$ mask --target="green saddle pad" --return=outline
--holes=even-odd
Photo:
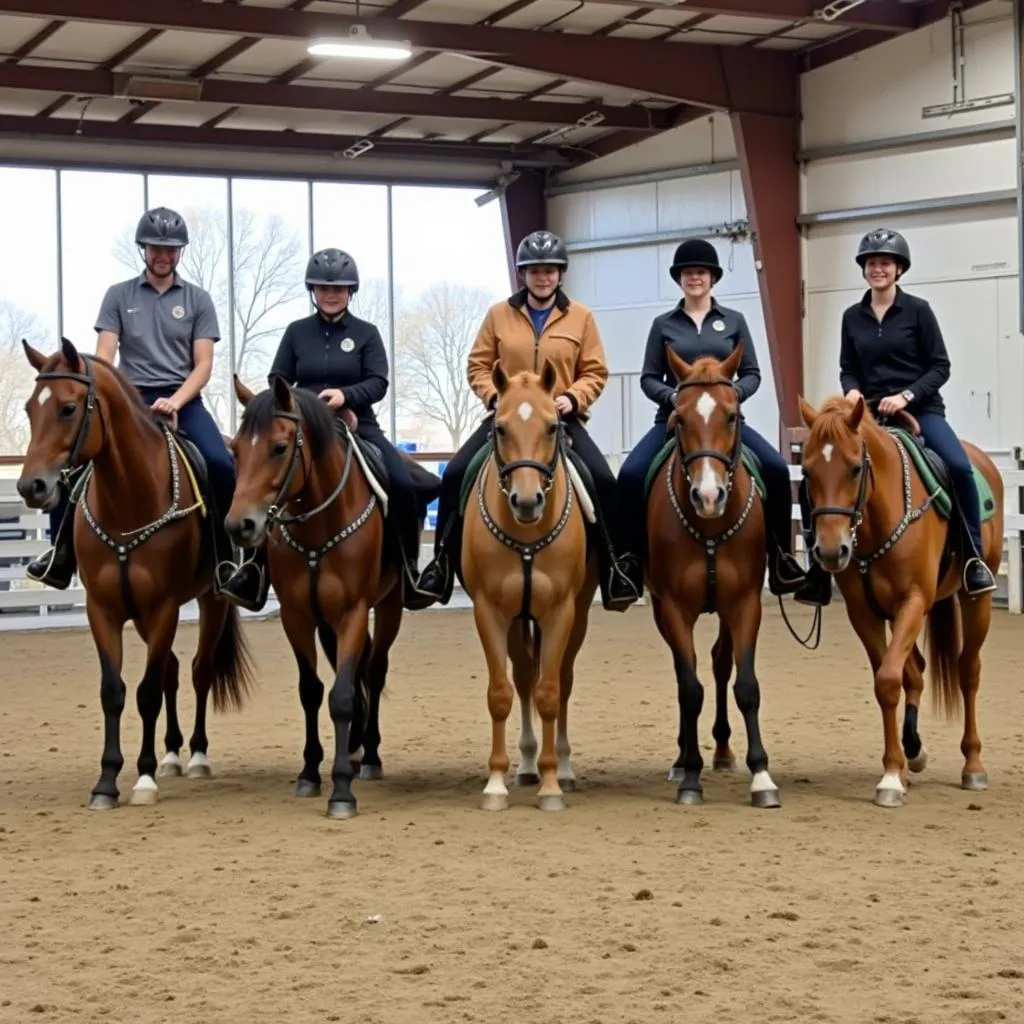
[[[948,486],[939,476],[929,457],[929,453],[921,445],[907,430],[897,427],[886,427],[889,433],[901,440],[919,476],[940,515],[948,520],[953,510],[953,500]],[[987,480],[976,466],[972,466],[973,476],[979,497],[982,522],[987,521],[995,514],[996,504],[992,490]],[[935,453],[931,451],[931,456],[938,459]]]
[[[469,498],[478,476],[486,460],[491,457],[493,449],[493,443],[488,440],[472,458],[462,481],[459,505],[460,515],[464,516]]]
[[[756,488],[763,501],[766,494],[766,490],[761,469],[760,463],[756,456],[747,446],[743,444],[741,452],[741,459],[753,479]],[[668,439],[659,451],[648,470],[645,479],[645,496],[649,496],[650,491],[656,476],[669,457],[675,445],[675,439]]]

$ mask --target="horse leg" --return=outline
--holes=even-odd
[[[389,664],[389,653],[399,633],[403,616],[402,587],[400,583],[395,585],[375,608],[374,619],[374,631],[366,673],[369,695],[369,705],[363,745],[364,749],[359,776],[361,780],[378,780],[383,777],[382,764],[379,751],[381,739],[380,724],[380,704],[386,681]]]
[[[299,696],[305,719],[305,742],[303,750],[303,766],[296,781],[294,795],[298,798],[318,797],[321,793],[320,765],[325,754],[319,738],[318,721],[325,688],[317,673],[316,626],[307,615],[295,612],[290,603],[281,605],[281,621],[299,671]],[[336,642],[333,632],[330,640]]]
[[[513,688],[507,677],[508,643],[508,627],[496,609],[491,608],[481,595],[473,601],[474,619],[484,652],[488,670],[487,704],[492,721],[492,743],[489,761],[489,777],[483,792],[481,805],[484,810],[499,811],[508,808],[508,791],[504,780],[510,764],[507,751],[506,724],[512,706]]]
[[[168,670],[168,660],[179,621],[179,607],[173,599],[159,608],[156,616],[148,622],[146,628],[147,658],[145,670],[137,689],[137,706],[142,724],[140,751],[137,763],[138,779],[132,791],[131,801],[132,805],[153,805],[158,801],[156,742],[156,729],[163,698],[163,686]]]
[[[166,717],[165,730],[165,754],[157,767],[157,777],[179,776],[183,775],[180,757],[180,750],[184,740],[180,727],[177,704],[177,697],[179,686],[180,665],[177,656],[172,652],[168,653],[163,681],[163,691]]]
[[[539,669],[535,690],[535,701],[541,721],[541,748],[537,763],[541,782],[538,792],[538,805],[541,810],[550,811],[564,810],[565,804],[557,774],[558,762],[555,737],[561,702],[561,683],[563,666],[573,628],[575,613],[574,603],[564,601],[545,616],[541,629]]]
[[[117,806],[119,794],[116,781],[124,761],[120,743],[120,721],[126,699],[126,688],[121,675],[123,660],[123,622],[114,621],[107,611],[86,592],[86,612],[99,658],[101,671],[100,696],[104,719],[104,744],[101,759],[101,774],[92,791],[89,808],[95,810],[111,809]]]
[[[735,697],[746,727],[748,746],[746,762],[752,776],[750,791],[752,805],[759,808],[775,808],[780,806],[779,791],[768,771],[768,755],[763,745],[759,724],[760,690],[754,667],[757,641],[762,614],[760,589],[733,606],[729,614],[729,627],[733,642],[737,676],[734,688]]]
[[[910,771],[916,773],[922,772],[927,765],[928,755],[918,732],[918,713],[924,685],[924,676],[925,660],[916,642],[904,667],[903,684],[905,700],[904,720],[902,734],[902,745]]]
[[[719,633],[712,650],[712,662],[716,688],[716,716],[712,731],[716,744],[712,767],[714,771],[734,771],[736,766],[736,759],[729,745],[731,731],[728,715],[729,699],[728,684],[732,673],[733,647],[729,627],[724,618],[719,616]]]
[[[521,726],[519,740],[520,761],[515,774],[515,784],[519,786],[539,785],[540,781],[537,764],[537,756],[539,747],[534,728],[533,713],[533,692],[536,675],[536,667],[533,652],[533,638],[529,626],[517,620],[511,625],[508,638],[510,658],[512,662],[514,686],[519,698],[521,713]]]
[[[959,662],[959,681],[964,704],[964,729],[961,744],[961,751],[965,759],[961,783],[963,789],[975,791],[988,789],[988,779],[986,770],[980,756],[982,745],[977,726],[976,702],[980,681],[981,664],[980,653],[990,627],[992,603],[990,593],[977,598],[959,601],[962,630],[962,647]]]
[[[356,702],[356,672],[363,653],[368,626],[369,608],[364,601],[350,608],[341,618],[336,628],[338,639],[338,662],[336,674],[328,698],[328,709],[334,726],[335,746],[332,774],[333,787],[327,810],[328,817],[335,819],[351,819],[357,812],[357,802],[351,790],[353,771],[349,747],[350,734]]]
[[[681,781],[684,773],[683,766],[683,755],[685,739],[684,734],[684,725],[681,704],[679,714],[679,723],[677,735],[677,747],[679,752],[667,775],[667,781]],[[663,624],[661,612],[661,600],[652,594],[650,598],[654,622],[659,632],[669,645],[671,650],[671,644]]]
[[[578,787],[571,761],[571,747],[568,735],[568,708],[574,685],[574,672],[575,662],[586,636],[595,587],[589,585],[589,580],[577,597],[574,620],[562,664],[560,688],[560,701],[557,727],[556,750],[558,759],[557,776],[559,785],[563,792],[574,792]]]
[[[199,612],[199,632],[196,652],[191,663],[192,678],[196,701],[195,715],[193,732],[189,740],[191,754],[186,771],[187,777],[195,779],[212,777],[212,769],[208,756],[208,738],[206,730],[207,704],[215,673],[214,657],[218,642],[226,623],[230,607],[227,603],[208,592],[198,598]]]

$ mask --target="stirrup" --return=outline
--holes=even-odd
[[[998,586],[994,575],[986,564],[979,557],[975,556],[967,560],[962,573],[961,585],[966,594],[971,597],[979,596],[983,594],[992,592],[996,590]],[[969,589],[967,582],[967,577],[970,567],[976,563],[981,566],[990,581],[987,585],[977,589]]]

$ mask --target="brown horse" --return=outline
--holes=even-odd
[[[119,726],[127,692],[122,676],[124,626],[130,619],[147,647],[146,668],[136,694],[143,730],[132,804],[151,804],[157,801],[155,731],[164,693],[167,708],[166,751],[159,774],[181,774],[178,751],[183,741],[177,720],[178,661],[172,650],[181,606],[197,598],[200,612],[198,648],[192,664],[196,709],[188,774],[193,777],[210,776],[205,706],[212,688],[214,708],[241,707],[251,680],[251,670],[236,608],[213,596],[214,556],[210,525],[199,515],[203,505],[179,442],[168,425],[157,419],[121,372],[98,357],[80,355],[66,338],[59,352],[47,357],[23,342],[28,361],[38,372],[26,409],[32,431],[17,489],[28,506],[47,510],[58,500],[58,483],[66,471],[90,465],[88,484],[75,508],[74,541],[80,576],[86,590],[86,612],[101,664],[100,696],[105,725],[101,775],[92,792],[91,809],[108,809],[118,805],[117,777],[123,765]]]
[[[703,801],[698,723],[703,704],[703,688],[697,675],[693,628],[701,613],[717,612],[720,632],[712,652],[718,708],[713,729],[716,746],[713,768],[730,770],[736,762],[729,747],[728,686],[734,656],[737,674],[734,692],[747,729],[751,803],[758,808],[780,807],[779,792],[768,771],[768,756],[761,739],[759,720],[760,692],[754,666],[761,615],[766,563],[765,525],[762,505],[753,480],[743,462],[739,403],[732,380],[743,356],[741,343],[724,362],[705,356],[690,365],[667,347],[668,362],[680,383],[670,424],[676,445],[654,479],[647,509],[649,548],[647,578],[656,625],[674,655],[680,713],[679,757],[669,777],[680,780],[676,801],[695,805]]]
[[[228,532],[240,545],[251,547],[267,542],[270,577],[281,608],[281,621],[299,668],[299,693],[306,724],[305,762],[294,791],[298,797],[319,797],[321,789],[320,765],[324,755],[317,722],[325,688],[317,675],[316,635],[336,674],[327,699],[336,735],[328,816],[339,819],[355,816],[358,804],[350,788],[354,774],[353,755],[363,744],[361,778],[374,779],[381,777],[379,706],[386,679],[389,651],[399,632],[403,612],[400,576],[392,560],[384,560],[384,519],[379,499],[364,472],[349,432],[340,437],[334,415],[314,393],[295,388],[276,377],[273,387],[255,395],[235,377],[235,392],[245,411],[233,444],[238,474],[234,500],[226,520]],[[375,611],[372,644],[368,634],[370,608]]]
[[[957,528],[941,516],[912,465],[904,444],[876,422],[861,397],[854,402],[834,395],[817,410],[801,398],[800,411],[809,431],[802,455],[815,538],[812,553],[822,567],[836,576],[850,620],[870,659],[884,728],[883,777],[876,788],[875,803],[888,808],[903,805],[908,771],[922,772],[928,759],[916,726],[926,664],[916,641],[927,616],[934,704],[950,719],[958,713],[961,691],[965,710],[961,751],[966,759],[960,784],[967,790],[987,789],[976,718],[976,700],[980,677],[980,653],[991,622],[991,593],[957,602],[963,558],[950,544]],[[982,527],[983,561],[996,573],[1001,562],[1003,530],[1003,485],[997,469],[985,453],[967,443],[967,454],[992,489],[996,511]],[[901,688],[906,696],[902,750],[896,721]],[[886,621],[891,622],[892,636],[887,644]]]
[[[476,478],[466,511],[460,576],[473,602],[474,618],[488,667],[488,706],[492,721],[492,746],[482,804],[485,810],[502,810],[508,807],[506,722],[512,708],[513,688],[507,677],[507,661],[510,657],[522,713],[517,784],[539,784],[538,805],[542,810],[564,810],[563,790],[575,789],[567,727],[567,710],[573,684],[574,662],[586,634],[588,616],[597,586],[596,554],[588,555],[585,522],[571,478],[553,392],[556,380],[553,367],[546,359],[540,375],[524,371],[509,378],[498,360],[491,375],[498,393],[491,448]],[[541,720],[541,746],[538,758],[532,711],[534,702]]]

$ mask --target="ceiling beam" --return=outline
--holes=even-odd
[[[546,31],[402,20],[380,16],[372,19],[375,38],[409,41],[413,47],[472,54],[500,64],[591,82],[597,82],[711,108],[791,116],[799,109],[794,56],[786,52],[674,42],[670,45],[655,41]],[[160,4],[141,4],[136,0],[0,0],[0,12],[52,17],[96,23],[119,24],[304,41],[323,36],[343,36],[358,21],[354,18],[316,11],[295,12],[266,7],[180,0],[161,0]]]
[[[599,112],[605,117],[601,123],[610,128],[641,130],[671,127],[669,112],[638,106],[610,106],[586,102],[534,102],[528,100],[457,96],[393,91],[371,91],[323,86],[244,82],[213,78],[202,83],[200,102],[240,106],[416,117],[439,117],[488,121],[504,120],[555,126],[574,126],[585,113]],[[85,70],[24,65],[0,64],[0,88],[61,93],[107,98],[122,96],[126,75],[101,69]]]
[[[84,144],[100,141],[153,145],[170,145],[184,147],[262,150],[273,153],[306,152],[337,155],[340,161],[345,150],[359,141],[361,137],[299,132],[138,124],[122,125],[117,122],[31,116],[0,115],[0,137],[61,138],[72,144],[68,155],[79,140]],[[510,161],[525,167],[566,167],[573,163],[572,158],[553,147],[421,140],[390,137],[374,142],[373,155],[378,156],[405,156],[430,161],[461,161],[493,164],[500,161]],[[357,166],[357,160],[344,160],[345,166]]]
[[[6,62],[14,64],[27,57],[63,27],[66,23],[58,20],[47,23],[27,41],[19,47],[7,58]]]

